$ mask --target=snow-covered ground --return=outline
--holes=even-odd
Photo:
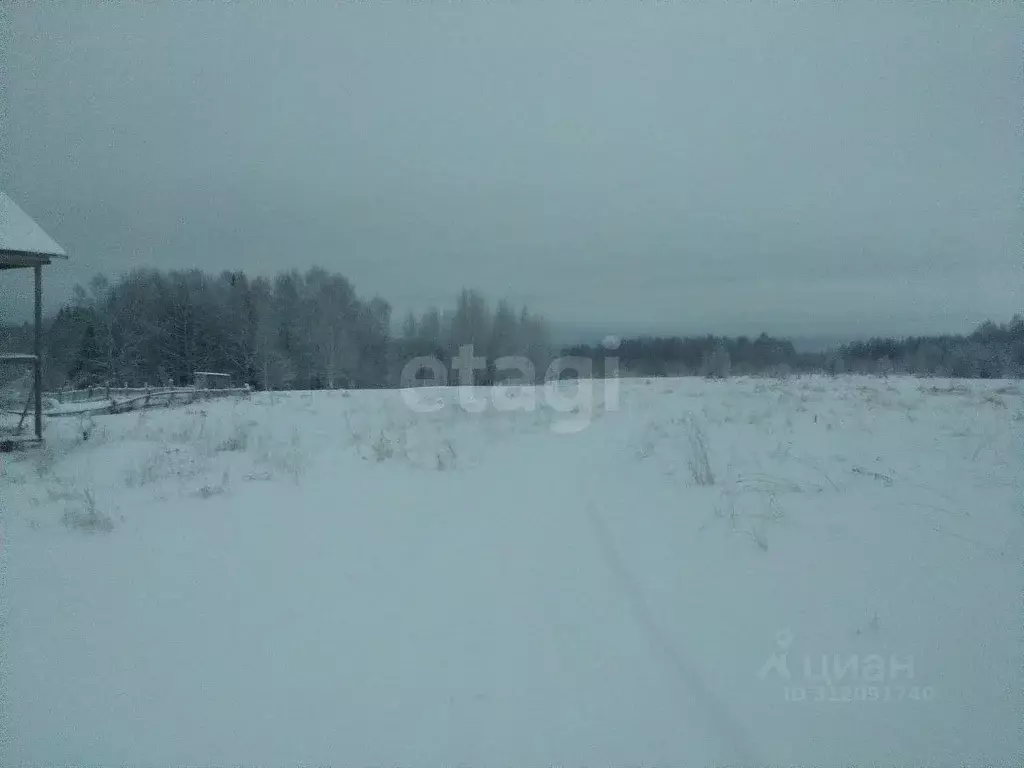
[[[51,420],[44,450],[3,456],[2,501],[0,765],[405,764],[527,765],[838,764],[1013,764],[1024,752],[1022,729],[1024,404],[1020,383],[812,377],[787,380],[623,380],[618,395],[593,382],[596,405],[572,404],[573,385],[566,384],[559,409],[534,390],[476,391],[475,413],[457,406],[460,389],[417,391],[444,407],[420,414],[395,391],[268,394],[177,409],[96,417],[85,440],[78,418]]]

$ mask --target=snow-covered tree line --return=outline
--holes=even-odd
[[[822,371],[824,358],[821,354],[798,353],[791,341],[762,334],[756,338],[740,337],[723,337],[711,335],[687,337],[643,337],[622,339],[612,350],[602,345],[577,345],[567,350],[568,354],[593,359],[598,373],[605,370],[604,357],[615,356],[617,370],[622,375],[657,376],[702,376],[722,379],[731,375],[764,374],[779,374],[789,372]]]
[[[185,271],[135,270],[112,282],[101,275],[76,290],[72,300],[47,321],[45,337],[46,388],[115,385],[141,386],[188,383],[196,370],[231,373],[233,380],[262,389],[299,388],[380,387],[398,385],[403,364],[416,355],[435,355],[448,365],[462,344],[473,343],[477,356],[525,355],[536,361],[541,375],[551,355],[547,327],[542,318],[501,301],[492,313],[481,294],[464,289],[453,309],[434,309],[406,317],[399,336],[392,333],[392,306],[382,298],[361,299],[347,278],[316,267],[304,273],[288,271],[271,278],[251,278],[242,272],[224,272],[215,276],[197,269]],[[2,348],[17,349],[30,347],[30,327],[7,327]]]
[[[603,358],[612,354],[616,359],[616,369],[621,375],[668,376],[700,375],[714,377],[754,374],[778,375],[790,372],[810,372],[880,374],[898,374],[966,378],[1010,378],[1024,376],[1024,315],[1017,315],[1008,323],[985,322],[969,335],[945,335],[871,339],[844,344],[825,352],[798,352],[791,341],[762,334],[756,338],[703,336],[697,337],[648,337],[625,339],[611,352],[598,345],[579,345],[566,350],[566,354],[586,357],[595,361],[595,372],[604,371]]]
[[[361,299],[347,278],[316,267],[304,273],[288,271],[271,278],[251,278],[242,272],[134,270],[113,281],[98,275],[45,323],[45,388],[109,385],[137,386],[190,383],[194,371],[209,370],[230,373],[234,381],[263,389],[399,386],[404,364],[423,355],[440,360],[450,371],[461,346],[471,344],[475,355],[487,359],[488,367],[476,374],[477,384],[493,383],[499,374],[493,363],[506,355],[527,357],[538,377],[543,377],[555,353],[546,321],[540,316],[500,300],[493,309],[479,292],[463,289],[452,307],[407,314],[394,330],[391,305],[382,298]],[[969,335],[869,339],[817,353],[798,353],[789,340],[770,337],[651,337],[623,340],[612,350],[599,344],[574,346],[559,353],[593,359],[595,374],[602,375],[605,357],[614,356],[621,375],[727,375],[808,371],[909,374],[966,377],[1018,377],[1024,375],[1024,316],[1018,314],[1008,323],[985,322]],[[33,343],[30,325],[0,327],[0,350],[30,351]]]
[[[1016,314],[1009,323],[984,322],[968,335],[917,336],[898,339],[877,338],[845,344],[827,356],[826,367],[831,372],[918,374],[960,378],[1015,378],[1024,376],[1024,315]]]

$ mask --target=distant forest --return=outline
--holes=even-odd
[[[548,323],[539,315],[501,300],[492,308],[479,292],[463,289],[451,306],[405,316],[395,329],[390,304],[382,298],[361,299],[346,277],[317,268],[301,273],[289,270],[271,279],[231,271],[212,276],[200,271],[135,270],[113,281],[98,275],[85,287],[78,286],[71,301],[44,322],[44,388],[189,384],[195,371],[219,371],[259,389],[373,388],[399,386],[403,365],[416,356],[432,356],[449,365],[462,345],[474,344],[475,354],[491,361],[487,370],[477,374],[477,384],[495,382],[494,359],[515,354],[528,358],[541,378],[556,355],[593,359],[595,376],[611,370],[603,361],[615,356],[619,376],[679,376],[782,375],[807,372],[917,375],[974,378],[1007,378],[1024,376],[1024,316],[1017,315],[1008,323],[985,322],[971,334],[861,340],[819,353],[798,353],[789,340],[770,337],[648,337],[623,339],[612,345],[596,344],[554,349]],[[33,328],[27,324],[0,326],[0,350],[31,352]]]
[[[566,353],[601,360],[606,356],[616,356],[620,370],[643,376],[676,376],[697,375],[717,377],[736,375],[807,373],[909,374],[924,376],[966,378],[1018,378],[1024,375],[1024,316],[1018,314],[1008,323],[985,322],[969,335],[918,336],[901,338],[877,338],[849,343],[824,352],[797,352],[790,341],[763,334],[753,339],[746,337],[647,337],[624,340],[616,349],[608,351],[603,345],[581,345],[570,348]],[[595,362],[595,370],[604,369]]]

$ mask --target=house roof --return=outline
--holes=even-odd
[[[12,200],[0,189],[0,261],[7,263],[26,260],[47,263],[50,257],[67,257],[65,250],[43,231],[41,227]]]

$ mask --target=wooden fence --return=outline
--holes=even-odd
[[[46,411],[45,415],[49,417],[61,417],[80,416],[86,414],[115,414],[144,409],[192,404],[198,401],[229,397],[245,397],[250,395],[252,391],[249,387],[238,388],[200,389],[190,387],[142,390],[121,388],[96,388],[96,393],[102,393],[91,401],[87,399],[65,400],[68,404],[80,403],[84,405],[93,401],[95,406],[62,410],[58,409]],[[77,399],[78,393],[88,390],[81,390],[74,393]]]
[[[43,393],[43,397],[60,403],[74,403],[98,400],[108,400],[115,397],[131,397],[168,391],[173,391],[192,388],[176,387],[145,387],[133,388],[100,386],[73,390],[60,390]]]

